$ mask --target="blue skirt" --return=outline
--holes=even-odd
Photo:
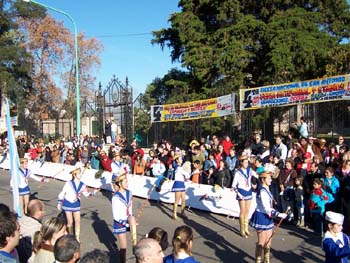
[[[78,199],[77,201],[73,202],[74,203],[68,201],[65,199],[64,199],[62,207],[62,211],[63,210],[67,212],[76,212],[80,211],[80,200]]]
[[[126,226],[123,224],[121,224],[114,220],[112,232],[117,235],[120,234],[126,233],[130,228]],[[127,223],[127,220],[122,220],[123,223]]]
[[[21,196],[28,195],[30,194],[30,189],[28,185],[26,187],[22,188],[18,188],[19,192],[20,197]]]
[[[185,192],[186,190],[185,185],[183,181],[175,181],[174,183],[171,191],[174,192]]]
[[[274,224],[273,219],[268,216],[267,214],[257,211],[255,211],[252,216],[249,223],[250,226],[257,230],[269,230],[274,228]]]
[[[236,198],[236,200],[240,201],[243,200],[251,200],[252,198],[252,191],[251,189],[248,191],[245,190],[240,188],[237,188],[238,192],[241,196],[237,195]]]

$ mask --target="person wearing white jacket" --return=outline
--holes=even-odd
[[[136,221],[132,213],[132,193],[128,189],[128,182],[127,178],[126,173],[124,173],[115,178],[113,182],[115,192],[112,198],[112,210],[114,222],[113,225],[113,233],[117,235],[119,251],[120,263],[126,263],[126,250],[127,246],[126,231],[130,230],[133,246],[134,248],[137,243]]]
[[[85,196],[89,196],[92,194],[88,192],[87,186],[84,183],[80,181],[81,175],[81,168],[76,168],[69,173],[72,174],[72,180],[66,182],[62,190],[58,196],[58,202],[57,207],[59,211],[64,210],[67,220],[67,227],[68,233],[73,235],[73,216],[75,225],[74,227],[75,231],[75,236],[80,243],[80,197],[82,193]]]
[[[29,201],[30,194],[30,190],[28,182],[28,179],[31,178],[39,182],[47,182],[44,177],[40,177],[33,174],[29,168],[28,170],[28,159],[24,158],[21,158],[20,161],[19,174],[18,178],[19,178],[18,184],[19,196],[19,200],[22,208],[24,212],[24,214],[27,214],[27,210]]]

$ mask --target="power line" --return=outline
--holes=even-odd
[[[109,35],[101,35],[93,36],[89,36],[87,37],[103,38],[110,38],[127,37],[131,37],[147,35],[152,35],[152,33],[148,32],[146,33],[135,33],[125,34]]]

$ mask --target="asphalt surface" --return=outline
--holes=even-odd
[[[144,237],[147,232],[156,226],[161,227],[168,232],[170,245],[175,227],[186,224],[194,229],[193,255],[197,260],[203,263],[226,262],[254,262],[255,246],[257,239],[254,229],[250,229],[252,236],[247,239],[239,237],[239,224],[238,219],[229,219],[225,216],[194,210],[187,212],[188,220],[181,219],[177,221],[172,220],[172,206],[164,203],[150,202],[144,199],[134,198],[133,212],[135,216],[139,213],[138,239]],[[88,198],[82,197],[81,202],[81,255],[96,248],[110,252],[111,262],[118,262],[118,250],[116,238],[111,231],[113,221],[111,207],[111,192],[101,191],[96,196]],[[271,262],[324,262],[324,254],[321,248],[321,237],[316,236],[309,231],[289,224],[283,223],[273,238],[271,249]],[[56,216],[58,212],[56,208],[57,196],[65,183],[54,179],[47,183],[40,183],[30,179],[30,184],[32,198],[39,198],[46,204],[46,217]],[[12,196],[9,184],[10,178],[8,171],[0,170],[0,202],[9,205],[12,209]],[[127,262],[136,262],[130,248],[127,252]],[[171,244],[164,254],[167,255],[171,253]],[[131,248],[131,239],[127,245]],[[139,214],[141,208],[145,208]]]

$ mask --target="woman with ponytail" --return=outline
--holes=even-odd
[[[191,256],[193,254],[191,253],[193,242],[193,232],[191,228],[187,226],[181,226],[177,228],[176,227],[172,241],[173,249],[173,253],[164,258],[164,263],[199,263],[201,262],[197,261]]]
[[[33,263],[46,263],[55,261],[53,250],[56,240],[62,236],[67,234],[66,229],[65,221],[61,218],[54,217],[49,219],[48,219],[42,224],[41,229],[34,234],[33,243],[33,250],[35,254]]]

